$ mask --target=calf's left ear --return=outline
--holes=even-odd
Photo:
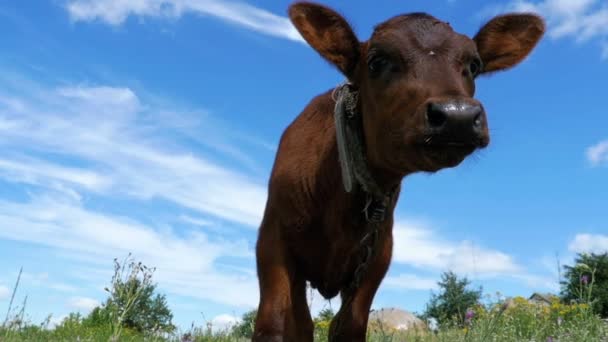
[[[508,69],[518,64],[525,59],[541,39],[545,31],[545,24],[542,18],[533,14],[506,14],[494,18],[482,27],[473,39],[476,43],[479,54],[484,66],[482,73],[489,73]]]

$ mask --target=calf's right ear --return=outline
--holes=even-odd
[[[347,21],[339,14],[333,10],[318,4],[307,2],[298,2],[289,6],[289,15],[290,19],[296,28],[309,45],[315,49],[320,55],[334,65],[348,78],[352,78],[360,57],[360,44],[358,39]]]

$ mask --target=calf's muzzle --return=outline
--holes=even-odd
[[[461,99],[448,99],[428,100],[426,106],[426,122],[427,132],[433,144],[437,144],[451,146],[468,146],[485,147],[489,141],[486,115],[482,105],[474,99],[463,98]]]

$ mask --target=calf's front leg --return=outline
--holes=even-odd
[[[256,250],[258,275],[260,290],[260,301],[252,341],[257,342],[313,342],[313,325],[306,300],[306,283],[304,279],[298,276],[285,244],[280,235],[279,230],[271,230],[272,227],[262,225],[260,231]]]
[[[369,266],[362,280],[360,285],[353,294],[350,303],[343,303],[338,313],[331,323],[328,339],[331,342],[366,342],[367,327],[369,314],[373,299],[389,267],[392,254],[392,234],[387,233],[388,236],[380,246],[375,258]]]

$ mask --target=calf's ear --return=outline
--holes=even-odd
[[[494,18],[483,26],[473,39],[476,43],[479,54],[483,62],[484,66],[482,73],[489,73],[508,69],[518,64],[525,59],[541,39],[545,31],[545,24],[542,18],[533,14],[506,14]]]
[[[334,65],[348,78],[352,77],[360,57],[360,45],[359,41],[348,22],[339,14],[333,10],[321,5],[309,2],[298,2],[289,6],[289,16],[291,21],[309,45],[313,48],[324,58]]]

